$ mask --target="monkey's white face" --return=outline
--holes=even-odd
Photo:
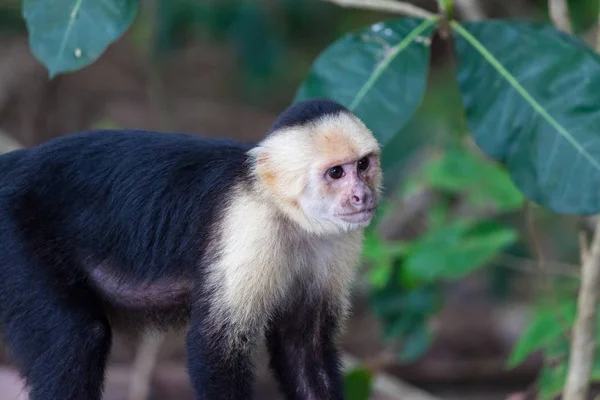
[[[367,226],[371,221],[378,205],[378,194],[377,187],[379,179],[379,160],[375,154],[369,154],[357,159],[346,162],[330,164],[324,167],[316,168],[308,184],[299,199],[299,203],[305,214],[324,225],[331,225],[332,229],[345,231]]]
[[[256,161],[255,168],[262,185],[283,211],[307,230],[314,233],[334,234],[364,227],[369,224],[377,207],[381,176],[379,161],[380,148],[372,134],[358,118],[351,114],[342,113],[337,115],[324,117],[305,126],[289,128],[276,133],[264,141],[251,152]]]

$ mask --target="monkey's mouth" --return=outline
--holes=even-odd
[[[372,207],[370,208],[366,208],[362,210],[356,212],[350,213],[338,214],[339,218],[346,222],[355,223],[363,223],[367,222],[372,218],[374,213],[375,213],[376,207]]]

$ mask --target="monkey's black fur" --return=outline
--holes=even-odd
[[[209,235],[218,223],[235,183],[250,179],[246,152],[254,145],[182,134],[166,134],[144,131],[93,131],[65,136],[31,149],[19,150],[0,156],[0,333],[13,358],[30,386],[30,400],[100,400],[106,362],[111,344],[113,323],[112,312],[123,310],[126,318],[137,310],[158,322],[169,324],[190,320],[187,349],[191,379],[199,399],[248,399],[252,382],[251,353],[245,349],[229,354],[221,330],[209,335],[204,328],[208,307],[203,298],[211,295],[202,290],[202,266]],[[342,399],[342,386],[332,334],[337,324],[323,301],[301,293],[291,309],[281,311],[269,328],[268,343],[272,358],[271,364],[288,399]],[[338,112],[344,108],[327,100],[292,107],[275,122],[274,129],[304,123],[325,114]],[[182,285],[181,282],[193,282],[187,290],[126,293],[127,289],[146,284]],[[95,286],[92,274],[96,269],[108,274],[107,287],[126,288],[104,292]]]
[[[291,106],[275,120],[270,132],[275,132],[284,128],[299,126],[305,126],[311,122],[316,120],[321,117],[328,115],[336,115],[342,112],[350,112],[347,108],[336,102],[326,99],[314,99],[296,103]]]
[[[343,386],[342,377],[340,373],[339,356],[334,343],[333,332],[338,328],[336,317],[327,311],[328,307],[319,300],[299,295],[286,310],[276,316],[266,336],[267,347],[271,355],[270,365],[287,399],[332,399],[339,400],[343,399]]]
[[[120,278],[131,283],[152,282],[167,278],[195,277],[207,236],[227,198],[227,192],[236,181],[247,177],[246,152],[251,146],[231,141],[200,138],[186,135],[133,131],[101,131],[66,136],[32,149],[16,151],[0,157],[0,321],[3,338],[33,389],[31,399],[97,399],[100,388],[100,379],[111,337],[111,331],[102,299],[89,284],[86,268],[98,263],[109,263]]]

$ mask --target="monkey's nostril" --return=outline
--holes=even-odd
[[[355,204],[361,204],[361,198],[357,197],[359,196],[353,195],[352,199]]]

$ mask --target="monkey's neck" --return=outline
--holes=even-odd
[[[221,223],[220,240],[215,240],[210,251],[214,253],[215,261],[208,266],[207,284],[217,295],[213,311],[215,316],[225,314],[242,329],[249,326],[261,327],[268,317],[289,302],[290,296],[298,295],[298,290],[302,290],[301,297],[327,299],[327,303],[340,310],[346,310],[348,293],[359,257],[362,238],[362,230],[319,236],[311,233],[289,218],[271,203],[251,193],[238,192],[234,195]]]
[[[306,215],[302,209],[297,199],[291,199],[283,197],[263,187],[259,184],[251,186],[245,186],[238,192],[239,198],[244,198],[250,201],[257,201],[261,206],[265,206],[270,210],[269,215],[281,224],[280,230],[285,231],[296,230],[315,238],[332,237],[342,237],[347,233],[330,221],[320,221]],[[255,222],[260,226],[263,222],[259,219],[263,216],[257,215],[248,217],[251,218],[256,217]]]

